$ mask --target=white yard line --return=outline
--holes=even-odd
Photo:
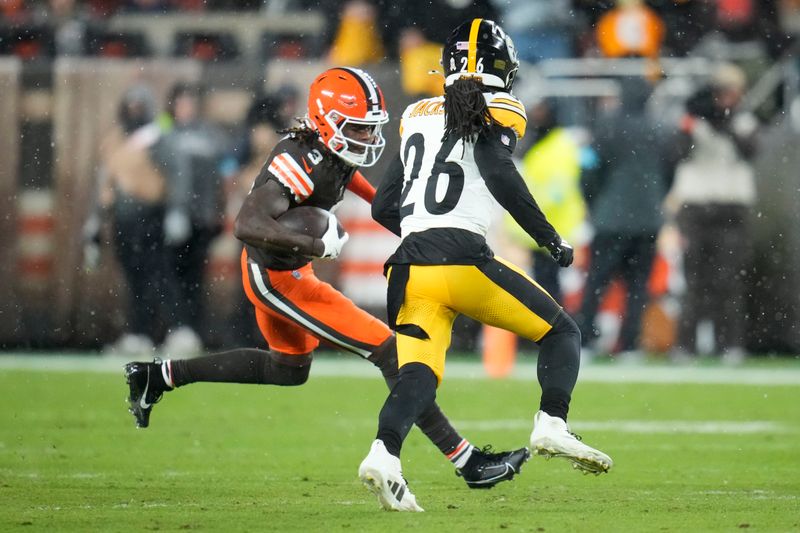
[[[615,420],[600,421],[570,420],[570,428],[578,432],[587,431],[605,431],[617,433],[660,434],[729,434],[736,435],[761,433],[772,434],[797,432],[796,430],[778,422],[764,421],[697,421],[675,420]],[[510,419],[503,420],[457,420],[453,423],[461,430],[478,431],[530,429],[532,424],[530,420]]]
[[[738,384],[770,386],[800,385],[800,367],[791,365],[769,368],[737,367],[680,366],[665,364],[625,365],[604,364],[581,367],[579,382],[622,383],[675,383],[698,384]],[[17,353],[0,354],[0,371],[11,370],[31,370],[73,372],[122,372],[122,368],[127,359],[118,357],[81,355],[29,355]],[[311,370],[312,377],[340,377],[377,378],[377,370],[369,363],[354,357],[350,359],[333,358],[322,355],[315,359]],[[446,378],[467,379],[487,379],[480,361],[456,361],[447,362]],[[525,361],[517,364],[512,374],[508,379],[536,381],[536,366],[534,361]]]

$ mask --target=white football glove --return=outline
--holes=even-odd
[[[331,213],[328,213],[328,226],[321,238],[324,246],[323,254],[319,257],[334,259],[338,257],[344,245],[349,240],[349,234],[345,231],[342,236],[339,236],[338,229],[338,221],[335,215]]]

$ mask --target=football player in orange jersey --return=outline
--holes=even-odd
[[[266,161],[238,215],[234,233],[245,245],[241,261],[244,288],[255,309],[258,325],[270,349],[243,348],[193,359],[127,363],[125,372],[130,391],[129,405],[138,427],[148,427],[152,406],[169,390],[195,382],[228,382],[297,386],[307,382],[313,355],[321,340],[370,361],[380,369],[390,389],[396,384],[398,373],[395,337],[386,325],[357,306],[336,289],[316,278],[310,258],[337,258],[348,236],[338,234],[336,216],[329,211],[340,202],[347,188],[371,203],[376,191],[357,169],[374,165],[386,144],[380,130],[388,120],[383,94],[371,76],[358,68],[332,68],[319,75],[310,86],[307,116],[300,127],[288,130]],[[514,477],[529,456],[527,448],[498,453],[475,448],[455,430],[435,403],[415,420],[418,426],[452,463],[471,488],[487,488]],[[313,206],[328,211],[328,229],[320,239],[291,230],[276,221],[283,213],[300,206]]]

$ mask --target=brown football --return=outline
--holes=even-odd
[[[328,212],[321,208],[310,206],[301,206],[289,209],[276,220],[285,227],[293,231],[317,238],[321,238],[327,229],[328,223]],[[338,230],[340,236],[344,234],[344,230],[340,224],[338,224]]]

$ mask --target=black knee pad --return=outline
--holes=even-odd
[[[431,402],[435,400],[438,381],[432,369],[428,366],[422,363],[415,362],[404,365],[399,372],[399,381],[405,383],[411,383],[417,400],[423,403]]]
[[[561,309],[550,331],[544,336],[542,340],[555,335],[570,337],[575,337],[579,346],[581,341],[581,334],[577,324],[571,316]]]

